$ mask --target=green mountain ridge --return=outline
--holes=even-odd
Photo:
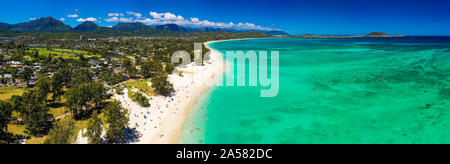
[[[69,32],[73,32],[74,30],[68,25],[66,25],[60,21],[55,19],[56,18],[49,17],[45,17],[28,22],[20,23],[12,25],[2,25],[5,26],[10,30],[12,31],[23,32],[44,33],[54,33]]]
[[[150,27],[140,22],[137,22],[133,23],[119,23],[112,27],[113,30],[124,31],[135,31],[141,29],[150,29]]]
[[[11,31],[1,31],[2,34],[9,33],[27,33],[25,32],[42,34],[49,33],[59,33],[82,32],[93,32],[99,28],[108,29],[108,28],[99,26],[93,22],[88,21],[81,24],[73,28],[56,19],[52,17],[46,17],[27,22],[16,24],[9,24],[0,22],[0,28],[5,28]],[[270,31],[258,30],[248,30],[228,29],[224,28],[202,27],[187,27],[175,24],[155,25],[157,26],[146,25],[140,22],[136,22],[132,23],[119,23],[109,29],[125,32],[134,32],[138,31],[143,32],[147,34],[152,33],[160,33],[167,34],[167,31],[172,32],[179,32],[183,33],[194,32],[224,32],[245,33],[249,32],[254,31],[271,35],[290,35],[282,31],[274,30]]]
[[[99,29],[99,26],[93,22],[90,21],[86,21],[74,28],[75,31],[80,32],[88,32],[96,30],[98,27]]]

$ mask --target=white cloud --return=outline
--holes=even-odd
[[[132,22],[135,20],[132,18],[124,18],[114,17],[110,17],[112,18],[103,19],[107,22]]]
[[[155,19],[162,19],[163,14],[161,14],[154,12],[150,12],[150,15]]]
[[[111,18],[105,19],[105,21],[110,22],[118,22],[119,20],[119,18],[117,17],[113,17]]]
[[[197,18],[191,18],[191,21],[194,22],[199,22],[199,19]]]
[[[159,22],[153,19],[147,18],[146,18],[142,20],[138,20],[135,22],[140,22],[146,24],[156,24]]]
[[[221,22],[214,22],[207,20],[201,20],[195,17],[187,19],[180,15],[173,14],[168,12],[165,13],[149,12],[151,18],[147,18],[140,13],[129,11],[126,14],[135,16],[132,18],[126,18],[123,14],[119,13],[110,13],[107,15],[111,18],[103,19],[107,22],[139,22],[150,25],[153,24],[175,24],[182,25],[205,26],[209,27],[228,28],[249,29],[256,30],[274,30],[273,28],[260,26],[253,23],[235,23],[231,22],[227,23]]]
[[[214,27],[227,28],[238,28],[245,29],[266,30],[273,30],[273,29],[269,27],[265,27],[253,24],[254,23],[240,23],[236,24],[232,22],[227,23],[219,22],[214,22],[207,20],[200,20],[199,18],[195,18],[185,19],[181,16],[170,13],[164,13],[150,12],[150,16],[154,17],[154,21],[149,21],[147,22],[152,22],[155,24],[161,24],[172,23],[185,25],[204,26]]]
[[[142,16],[142,14],[140,13],[129,11],[128,10],[127,14],[132,15],[133,15],[138,18],[141,18]]]
[[[33,21],[34,20],[36,20],[36,18],[28,18]]]
[[[171,13],[164,13],[164,20],[177,20],[180,21],[185,19],[181,16],[177,16]]]
[[[150,14],[155,20],[168,21],[183,21],[185,20],[182,16],[178,15],[178,16],[174,14],[168,12],[166,13],[162,13],[150,12]]]
[[[133,19],[131,18],[120,18],[119,21],[122,22],[133,22]]]
[[[65,21],[65,18],[60,18],[61,21]]]
[[[80,18],[76,21],[81,22],[86,22],[87,21],[96,22],[97,20],[98,19],[91,17],[85,19],[81,18]]]
[[[69,15],[66,17],[73,18],[78,18],[80,16],[77,14],[71,14],[73,15]]]
[[[124,14],[122,13],[109,13],[108,16],[111,17],[116,16],[114,17],[122,16],[123,18]]]

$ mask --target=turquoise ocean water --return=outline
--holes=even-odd
[[[242,40],[212,43],[211,47],[222,52],[229,50],[255,50],[280,51],[280,88],[278,96],[271,98],[260,98],[261,87],[214,87],[209,94],[205,94],[193,110],[194,114],[187,122],[184,128],[182,143],[235,144],[332,143],[450,143],[450,37],[406,37],[404,38],[363,38],[341,39],[295,39],[291,38]]]

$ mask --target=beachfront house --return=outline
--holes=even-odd
[[[33,70],[35,70],[37,72],[41,71],[42,67],[43,66],[37,65],[35,66],[33,66]]]
[[[0,79],[2,79],[2,82],[9,83],[13,83],[14,81],[13,76],[10,74],[5,74],[3,75],[4,76],[0,75]]]
[[[24,66],[21,62],[17,61],[10,61],[6,63],[12,67],[16,67],[16,68],[20,67],[24,67]]]

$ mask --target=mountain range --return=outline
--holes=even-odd
[[[78,32],[90,32],[96,30],[98,27],[99,29],[99,26],[93,22],[89,21],[85,21],[87,22],[84,22],[81,24],[75,27],[74,30]]]
[[[16,32],[27,32],[48,33],[55,33],[68,32],[72,32],[74,31],[71,26],[65,24],[51,17],[45,17],[47,18],[42,18],[28,22],[21,23],[17,24],[12,24],[14,25],[4,23],[0,23],[0,27],[3,28]]]
[[[132,23],[119,23],[112,27],[101,27],[93,22],[87,21],[73,28],[52,17],[46,17],[27,22],[16,24],[9,24],[0,22],[0,33],[5,32],[10,32],[21,33],[25,32],[36,33],[55,33],[78,32],[94,32],[97,30],[109,30],[130,32],[139,31],[152,32],[163,31],[178,32],[182,33],[193,32],[233,32],[237,33],[254,31],[263,33],[271,35],[290,35],[284,31],[274,30],[270,31],[258,30],[242,30],[222,28],[202,27],[187,27],[175,24],[155,25],[146,25],[142,23],[138,22]]]

